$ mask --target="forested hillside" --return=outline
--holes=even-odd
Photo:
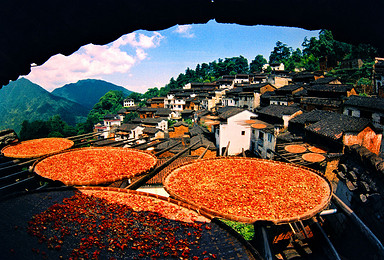
[[[63,87],[57,88],[52,92],[52,94],[71,100],[80,104],[90,110],[99,100],[103,96],[109,91],[112,90],[122,91],[125,96],[129,96],[132,92],[123,87],[101,80],[91,79],[85,79],[77,82],[64,85]]]
[[[122,107],[123,100],[126,96],[120,91],[110,91],[100,98],[100,100],[93,107],[86,118],[82,122],[77,124],[74,126],[69,125],[58,115],[53,116],[47,120],[27,120],[23,121],[19,137],[24,140],[47,137],[67,137],[92,132],[94,125],[103,120],[103,117],[108,114],[116,114]]]
[[[69,124],[72,125],[85,121],[89,110],[79,104],[69,100],[53,95],[38,85],[33,83],[27,79],[21,78],[0,89],[0,129],[13,128],[16,132],[20,131],[22,122],[26,120],[32,121],[37,120],[47,120],[56,115],[60,115],[61,118]]]

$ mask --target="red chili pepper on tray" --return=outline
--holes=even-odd
[[[189,259],[196,255],[193,251],[199,252],[199,240],[202,234],[202,226],[207,220],[196,213],[166,202],[152,198],[129,193],[84,190],[80,192],[76,192],[74,196],[64,199],[62,203],[55,204],[44,211],[34,216],[28,223],[28,233],[49,246],[51,250],[68,251],[70,245],[70,255],[66,258],[78,259],[82,258],[86,259],[111,258],[122,258],[127,251],[134,258],[145,258],[149,257],[155,259],[165,257],[180,257],[184,259]],[[60,228],[54,228],[60,225]],[[209,256],[213,257],[210,252]]]

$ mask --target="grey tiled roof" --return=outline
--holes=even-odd
[[[228,118],[233,116],[239,113],[244,111],[245,110],[237,107],[230,106],[226,106],[226,107],[221,108],[218,110],[218,114],[219,118],[224,119],[228,119]]]
[[[138,124],[123,124],[117,128],[117,131],[129,132],[139,126]]]
[[[352,95],[354,96],[350,96],[344,103],[344,106],[350,106],[362,108],[371,109],[377,110],[384,111],[384,98],[376,97],[370,97],[358,96]]]
[[[313,85],[307,88],[307,91],[313,91],[320,92],[318,91],[325,92],[340,92],[344,93],[351,90],[353,87],[353,85],[349,85],[333,84],[325,84],[323,85]]]
[[[314,110],[310,112],[304,112],[304,113],[297,116],[290,120],[290,123],[297,123],[301,124],[314,123],[324,119],[327,117],[332,115],[333,113],[333,112],[321,110]]]
[[[102,118],[105,119],[116,119],[119,117],[117,115],[109,114],[106,115]]]
[[[161,117],[157,117],[159,118],[147,118],[141,119],[141,122],[144,124],[157,124],[162,121],[164,120],[168,120],[168,119]]]
[[[275,91],[278,92],[289,92],[294,91],[298,89],[303,87],[303,85],[299,84],[290,84],[292,85],[287,85],[280,88]]]
[[[125,107],[121,108],[117,113],[118,114],[125,114],[127,111]]]
[[[168,117],[172,112],[172,110],[168,108],[157,108],[155,114],[155,116],[159,116],[162,117],[160,116]]]
[[[313,84],[328,84],[333,81],[338,79],[335,77],[323,77],[325,78],[320,78],[314,81]]]
[[[189,128],[189,132],[190,136],[195,136],[201,134],[209,134],[210,132],[204,127],[200,126],[196,124],[193,125],[193,126]]]
[[[156,112],[157,108],[143,107],[141,107],[137,110],[140,112]]]
[[[154,134],[162,130],[154,127],[146,127],[143,129],[143,133],[148,134]]]
[[[368,126],[371,126],[370,120],[362,118],[358,118],[341,114],[332,113],[324,119],[310,125],[305,128],[306,130],[334,140],[340,140],[345,132],[360,132]]]
[[[183,121],[179,121],[177,122],[172,126],[175,127],[182,126],[189,127],[189,125]]]
[[[300,103],[305,104],[318,105],[322,106],[335,107],[339,107],[342,105],[342,101],[337,99],[326,98],[308,97],[303,97]]]
[[[291,115],[301,110],[300,108],[292,106],[273,105],[270,105],[266,107],[259,110],[258,112],[259,114],[263,114],[268,116],[272,116],[282,118],[283,115]]]

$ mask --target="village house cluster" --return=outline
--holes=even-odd
[[[139,139],[145,140],[164,139],[182,139],[185,145],[190,143],[192,138],[200,138],[201,144],[209,145],[211,154],[206,156],[239,155],[247,151],[254,156],[269,159],[277,157],[279,143],[290,142],[306,142],[323,147],[330,153],[342,153],[345,146],[357,144],[365,147],[373,153],[379,155],[384,151],[381,143],[384,126],[384,59],[377,58],[374,68],[373,87],[367,95],[358,95],[363,91],[350,84],[344,84],[337,78],[328,76],[324,73],[301,72],[289,73],[279,64],[273,65],[271,74],[262,73],[229,75],[224,76],[212,83],[200,83],[190,82],[181,89],[173,89],[164,97],[155,97],[147,101],[145,107],[138,107],[133,99],[127,98],[124,102],[124,107],[115,115],[106,115],[103,122],[95,125],[95,131],[103,132],[103,138],[113,137],[117,140]],[[131,113],[136,113],[138,117],[124,124],[123,119]]]

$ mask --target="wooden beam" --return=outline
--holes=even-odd
[[[198,159],[202,159],[208,150],[210,146],[209,143],[206,148],[203,152],[198,158]]]
[[[153,140],[149,142],[148,141],[145,145],[144,143],[136,146],[137,148],[138,146],[137,150],[138,149],[144,150],[154,146],[156,146],[167,141],[168,140],[163,140],[159,141],[156,139],[154,140]],[[144,147],[139,147],[142,145]]]
[[[106,138],[94,140],[81,143],[76,144],[72,147],[76,148],[74,147],[79,147],[81,146],[95,143],[107,140],[113,139],[116,137],[108,137],[110,138]]]
[[[170,150],[183,142],[180,141],[178,142],[177,142],[173,145],[158,152],[154,154],[156,157]]]
[[[115,143],[107,145],[110,147],[118,147],[126,144],[129,143],[139,140],[141,139],[128,139],[126,140],[120,140],[115,142]]]
[[[101,132],[96,132],[96,133],[94,132],[80,135],[68,137],[66,138],[73,141],[75,141],[79,139],[91,137],[95,136],[100,135],[104,132],[107,132],[105,131]]]
[[[275,155],[276,155],[285,161],[289,163],[294,163],[292,162],[283,156],[276,152],[270,149],[267,150],[271,152]]]
[[[128,189],[135,190],[142,186],[143,185],[152,178],[168,166],[174,161],[178,158],[183,154],[188,151],[194,146],[200,142],[201,141],[198,141],[184,149],[162,164],[151,171],[146,175],[145,175],[136,181],[132,183],[126,187]]]

